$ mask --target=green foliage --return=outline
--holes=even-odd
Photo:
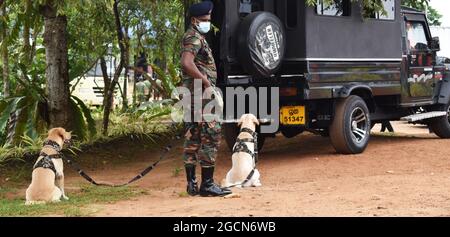
[[[428,19],[431,25],[441,25],[440,19],[443,17],[439,14],[437,10],[429,6],[429,0],[402,0],[402,5],[414,8],[423,11],[428,10]],[[385,9],[384,11],[382,0],[351,0],[352,2],[361,4],[362,8],[364,9],[363,16],[369,16],[373,14],[371,13],[378,12],[386,14]],[[306,0],[307,4],[311,6],[317,4],[317,0]],[[336,0],[323,0],[326,5],[332,4]]]
[[[48,129],[48,122],[46,118],[48,117],[46,106],[46,99],[42,96],[37,96],[32,93],[28,93],[21,96],[8,98],[0,100],[0,131],[6,131],[6,138],[4,141],[3,145],[7,147],[20,145],[24,136],[36,139]],[[82,101],[75,97],[72,97],[71,106],[74,124],[74,133],[78,139],[82,140],[86,139],[87,135],[85,131],[89,131],[89,136],[94,136],[96,133],[95,122],[92,117],[90,111]]]
[[[405,6],[411,7],[422,11],[427,11],[427,17],[430,24],[433,25],[439,26],[441,25],[441,21],[442,15],[435,9],[430,6],[428,0],[402,0],[402,4]]]
[[[153,142],[163,134],[168,131],[168,124],[163,123],[162,121],[170,121],[169,116],[172,110],[172,106],[168,106],[173,102],[170,100],[161,101],[145,103],[135,110],[120,114],[113,114],[110,120],[112,126],[108,135],[114,137],[129,137],[143,139],[147,139]]]
[[[114,42],[115,32],[112,10],[109,7],[104,1],[85,1],[84,4],[77,5],[74,7],[67,7],[64,12],[68,19],[69,47],[69,62],[70,68],[69,73],[69,77],[71,81],[84,75],[90,69],[91,69],[101,56],[107,55],[110,43]]]
[[[71,109],[73,113],[74,129],[75,127],[74,134],[76,135],[82,140],[88,137],[86,133],[86,130],[89,134],[89,137],[92,137],[96,135],[97,131],[96,127],[96,123],[91,114],[91,112],[89,108],[85,105],[83,101],[78,98],[74,96],[72,96],[71,103]]]
[[[170,97],[175,89],[176,85],[180,83],[181,79],[179,75],[180,75],[176,68],[174,64],[170,63],[167,68],[167,72],[166,72],[162,69],[156,65],[153,64],[152,67],[154,71],[157,75],[160,80],[162,81],[163,87],[165,90],[166,98],[170,98]]]
[[[112,114],[111,119],[112,125],[107,137],[97,133],[92,133],[88,136],[82,132],[86,137],[84,140],[80,139],[80,135],[76,134],[73,145],[70,151],[75,154],[83,150],[82,147],[87,147],[92,146],[98,143],[107,143],[119,138],[129,137],[135,139],[147,140],[152,143],[157,143],[167,136],[171,136],[174,131],[170,130],[168,124],[163,121],[170,121],[169,116],[171,112],[173,101],[169,100],[165,100],[152,103],[147,103],[134,110],[131,110],[125,113],[120,113],[116,111]],[[8,146],[0,147],[0,166],[14,160],[22,160],[25,155],[37,154],[42,147],[43,142],[46,136],[46,132],[42,132],[36,137],[30,137],[25,134],[18,139],[18,143],[13,146]],[[101,111],[96,111],[92,113],[83,112],[82,106],[78,106],[79,100],[73,97],[71,103],[75,109],[79,110],[78,114],[73,119],[78,123],[82,123],[88,127],[86,131],[90,131],[89,127],[97,123],[97,130],[101,124],[96,121],[101,120]],[[92,115],[88,120],[85,115],[89,116]]]

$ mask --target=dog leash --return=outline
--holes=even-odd
[[[85,171],[80,168],[80,166],[71,159],[66,156],[62,154],[61,155],[62,158],[82,177],[87,181],[94,185],[99,186],[117,187],[121,187],[129,185],[141,179],[149,173],[162,161],[172,148],[172,147],[173,146],[169,145],[163,149],[163,152],[158,160],[149,166],[136,176],[134,178],[127,182],[122,184],[112,184],[105,182],[98,182],[88,175]]]
[[[231,185],[231,186],[222,187],[222,189],[226,189],[235,187],[239,186],[243,187],[246,183],[250,181],[254,174],[256,170],[256,166],[255,166],[244,181],[240,184]]]
[[[97,182],[82,169],[73,159],[66,156],[61,152],[61,149],[58,144],[53,141],[49,140],[44,143],[44,146],[52,146],[57,151],[59,156],[69,164],[71,168],[77,172],[80,176],[90,183],[96,186],[117,187],[123,187],[131,184],[141,179],[153,170],[166,156],[172,149],[172,145],[170,144],[164,147],[163,151],[158,160],[149,166],[136,176],[129,181],[125,183],[121,184],[113,184],[105,182]],[[178,140],[181,139],[181,136],[177,134],[174,139]],[[172,124],[172,128],[176,126],[176,124]]]

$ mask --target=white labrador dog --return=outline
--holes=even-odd
[[[26,205],[40,204],[44,204],[48,202],[59,202],[62,198],[68,201],[68,197],[65,195],[64,188],[64,182],[63,163],[62,159],[55,156],[59,154],[60,149],[62,149],[65,142],[70,141],[71,137],[71,133],[62,128],[54,128],[49,131],[46,145],[42,148],[41,153],[47,155],[41,155],[36,162],[34,168],[32,175],[32,182],[26,191]]]
[[[230,186],[243,188],[241,186],[248,187],[258,187],[262,185],[260,181],[260,173],[256,168],[254,171],[254,173],[250,180],[243,185],[242,184],[255,167],[256,163],[255,159],[250,153],[254,154],[256,148],[254,142],[244,142],[239,140],[250,141],[253,139],[253,135],[243,130],[247,129],[253,132],[257,131],[256,130],[256,126],[259,125],[259,122],[255,115],[251,114],[244,114],[240,119],[238,124],[241,128],[241,133],[239,135],[236,143],[234,149],[235,151],[237,146],[244,147],[244,149],[237,149],[243,151],[238,151],[232,154],[232,166],[231,170],[227,173],[226,177],[222,182],[222,187],[230,187]]]

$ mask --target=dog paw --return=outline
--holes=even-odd
[[[254,185],[251,186],[256,187],[261,187],[262,185],[260,181],[258,181],[252,184]]]
[[[70,198],[64,195],[62,198],[63,200],[68,201],[69,199]]]

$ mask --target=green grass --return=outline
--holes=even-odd
[[[17,189],[16,188],[6,187],[1,187],[0,185],[0,199],[1,199],[5,198],[6,194],[11,193],[13,193],[17,191]]]
[[[172,173],[173,178],[174,177],[178,177],[183,170],[182,168],[178,167],[174,168],[174,169]]]
[[[179,192],[178,195],[180,198],[184,198],[189,197],[189,194],[187,192],[183,191],[184,192]]]
[[[109,187],[99,187],[88,185],[90,186],[82,186],[80,191],[71,195],[69,201],[62,201],[58,203],[52,203],[44,205],[38,205],[26,206],[24,198],[10,199],[5,199],[5,193],[13,191],[12,189],[1,189],[0,196],[0,217],[11,216],[49,216],[49,215],[77,217],[82,216],[89,216],[95,213],[96,210],[89,209],[89,205],[94,204],[108,204],[123,200],[128,200],[134,197],[147,194],[145,191],[136,188],[128,187],[113,188]]]

